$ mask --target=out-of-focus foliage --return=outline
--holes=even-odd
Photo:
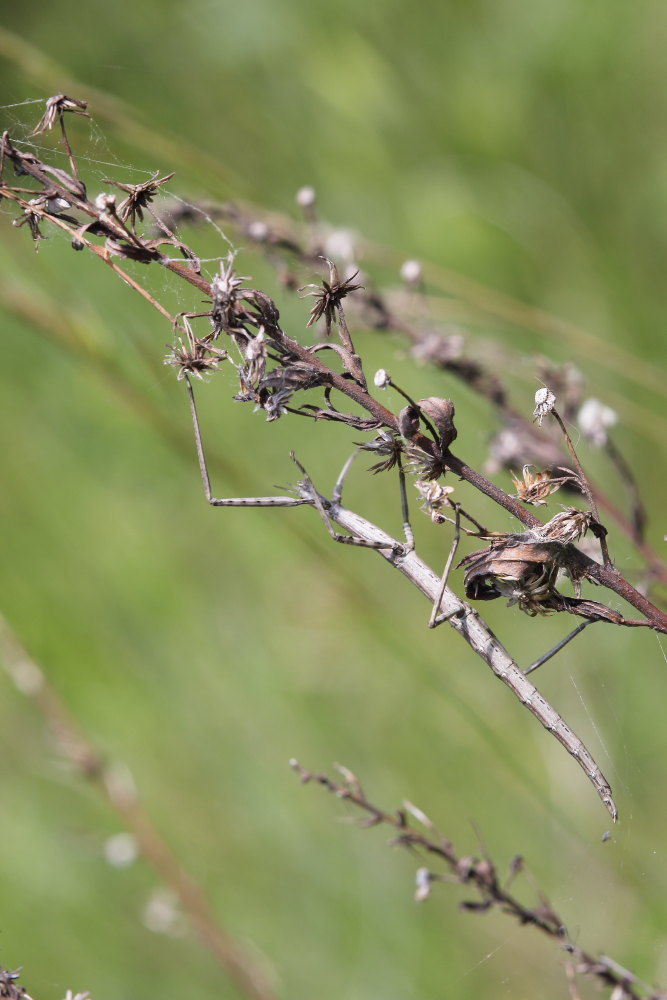
[[[334,822],[346,810],[297,782],[286,763],[293,755],[315,770],[340,760],[362,776],[370,797],[391,808],[406,796],[426,810],[466,854],[486,848],[498,863],[520,852],[574,935],[652,980],[667,982],[665,832],[666,655],[655,636],[595,625],[536,676],[545,694],[595,751],[614,787],[623,822],[604,843],[606,814],[576,766],[447,629],[427,631],[427,606],[371,553],[330,545],[313,511],[211,510],[201,494],[183,388],[162,364],[169,327],[106,269],[53,234],[35,256],[26,230],[14,230],[6,207],[0,220],[3,468],[0,609],[103,754],[130,767],[144,803],[176,855],[201,883],[222,923],[275,978],[278,994],[289,998],[564,997],[563,954],[500,917],[457,913],[461,890],[444,885],[420,908],[412,902],[413,861],[386,848],[386,834]],[[82,3],[40,1],[5,11],[0,46],[3,106],[64,92],[89,100],[95,123],[75,122],[72,138],[86,149],[92,187],[108,175],[128,183],[177,169],[169,189],[188,198],[241,198],[290,214],[297,187],[314,184],[323,216],[403,255],[451,269],[570,322],[558,335],[494,312],[484,294],[469,311],[471,332],[496,342],[519,409],[531,413],[536,354],[579,365],[589,391],[621,414],[615,440],[641,481],[655,547],[664,535],[664,410],[657,373],[664,362],[664,262],[667,239],[665,6],[655,2],[406,4],[280,0]],[[75,987],[94,995],[235,996],[217,965],[190,934],[175,939],[148,930],[142,915],[159,881],[144,860],[118,871],[104,861],[103,843],[119,830],[117,817],[60,761],[34,708],[3,680],[0,715],[3,849],[0,853],[0,960],[25,967],[25,985],[43,1000]],[[346,429],[284,419],[273,425],[232,401],[233,384],[222,374],[199,392],[218,496],[271,492],[294,476],[287,454],[293,447],[325,491],[352,446]],[[494,425],[488,407],[451,379],[408,361],[400,341],[365,332],[356,343],[369,369],[384,366],[415,396],[450,395],[457,406],[458,452],[479,465]],[[501,607],[489,609],[493,626],[522,664],[561,638],[571,622],[534,620]],[[396,531],[399,520],[394,480],[363,477],[360,466],[349,498]],[[309,308],[277,292],[273,272],[242,247],[238,267],[276,295],[295,336]],[[198,296],[160,273],[147,280],[175,311],[200,308]],[[450,535],[421,520],[417,541],[435,565],[445,557]],[[30,103],[1,112],[12,134],[25,139],[43,109]],[[625,497],[603,461],[582,445],[582,458],[622,507]],[[226,252],[227,244],[210,226],[188,236],[206,259]],[[641,561],[612,531],[611,552],[634,581]],[[371,281],[397,280],[377,256],[368,260]]]

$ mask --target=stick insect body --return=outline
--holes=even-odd
[[[317,510],[332,538],[340,543],[372,548],[408,578],[433,603],[429,626],[434,627],[446,621],[463,636],[474,651],[485,661],[492,671],[576,760],[592,784],[613,819],[618,817],[610,786],[596,762],[584,744],[527,678],[526,674],[548,659],[580,631],[581,626],[555,648],[523,672],[481,618],[475,609],[457,596],[446,584],[458,541],[459,511],[456,518],[457,528],[443,574],[440,578],[415,554],[411,531],[406,531],[406,542],[400,542],[366,519],[341,505],[343,482],[353,458],[347,461],[335,486],[331,500],[318,493],[302,465],[294,459],[303,476],[298,485],[298,497],[281,496],[219,499],[212,496],[192,386],[186,376],[197,453],[206,499],[212,506],[247,507],[290,507],[308,505]],[[343,534],[335,530],[334,524],[350,534]],[[401,487],[404,491],[404,480],[401,476]],[[404,516],[408,506],[403,505]]]

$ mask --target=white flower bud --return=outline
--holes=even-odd
[[[390,384],[391,380],[389,375],[387,371],[383,369],[379,369],[374,376],[374,384],[377,388],[386,389]]]
[[[400,277],[408,286],[416,286],[422,281],[422,267],[418,260],[407,260],[402,265],[400,271]]]
[[[541,387],[535,394],[535,407],[533,415],[535,421],[541,426],[543,418],[554,409],[556,401],[556,395],[547,387]]]
[[[309,208],[315,205],[316,199],[316,192],[313,186],[302,186],[297,192],[295,198],[297,205],[302,208]]]

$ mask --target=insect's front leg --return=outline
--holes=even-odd
[[[213,506],[242,507],[290,507],[308,504],[310,501],[304,498],[281,496],[234,498],[217,498],[212,495],[208,470],[202,442],[193,389],[189,379],[186,374],[185,380],[188,393],[198,460],[205,495],[208,503]]]

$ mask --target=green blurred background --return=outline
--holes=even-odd
[[[415,859],[387,848],[388,833],[336,822],[347,810],[314,787],[301,787],[286,765],[290,756],[317,770],[341,761],[361,777],[372,800],[392,808],[408,797],[428,812],[465,855],[486,848],[501,867],[519,852],[580,945],[610,954],[648,980],[667,984],[665,648],[653,634],[595,626],[537,675],[540,688],[593,750],[614,787],[622,820],[606,843],[607,816],[578,767],[452,633],[427,631],[428,606],[371,553],[329,545],[313,511],[211,510],[202,497],[183,388],[162,363],[170,328],[106,269],[53,234],[36,255],[6,202],[0,227],[3,354],[0,414],[3,442],[1,611],[85,732],[108,760],[130,769],[144,805],[174,854],[202,886],[220,922],[264,970],[281,998],[566,997],[563,951],[498,914],[458,913],[462,890],[445,884],[421,907],[412,902]],[[653,546],[664,545],[664,263],[667,240],[666,9],[662,2],[353,2],[312,0],[37,2],[4,11],[0,40],[3,122],[14,137],[25,138],[42,113],[41,105],[9,106],[63,92],[89,100],[94,122],[72,122],[74,147],[85,150],[92,194],[107,175],[130,184],[176,169],[170,190],[189,199],[242,199],[295,217],[294,193],[303,183],[316,186],[321,216],[389,249],[362,262],[372,282],[396,284],[395,262],[412,256],[429,263],[436,308],[449,318],[461,306],[459,274],[476,281],[462,309],[474,347],[503,368],[524,414],[533,409],[535,355],[579,366],[588,392],[620,412],[615,439],[643,486]],[[177,914],[157,933],[145,909],[162,883],[144,858],[121,870],[105,861],[105,846],[123,827],[99,793],[63,763],[41,714],[4,679],[0,701],[0,962],[25,967],[24,984],[40,1000],[83,988],[99,998],[241,996]],[[230,400],[235,388],[226,373],[198,392],[218,496],[269,492],[294,477],[287,454],[293,446],[324,490],[359,434],[288,418],[272,425]],[[456,400],[460,455],[479,466],[495,423],[489,406],[445,374],[414,365],[399,339],[359,330],[357,346],[370,371],[382,365],[415,396],[446,395]],[[571,622],[530,620],[517,611],[490,606],[488,620],[521,663],[529,662],[565,634]],[[348,499],[398,531],[394,481],[363,478],[360,465]],[[243,245],[238,269],[274,293],[291,332],[301,336],[308,306],[282,294],[266,264]],[[162,274],[144,274],[148,287],[174,310],[197,310],[201,297]],[[437,567],[444,559],[449,537],[420,519],[418,545]],[[225,253],[228,245],[211,226],[186,235],[205,258]],[[625,495],[602,459],[582,445],[582,457],[621,506]],[[627,543],[612,533],[612,553],[634,581],[642,565]],[[567,321],[560,327],[508,300],[494,300],[491,288]],[[532,905],[536,886],[526,878],[521,891]]]

